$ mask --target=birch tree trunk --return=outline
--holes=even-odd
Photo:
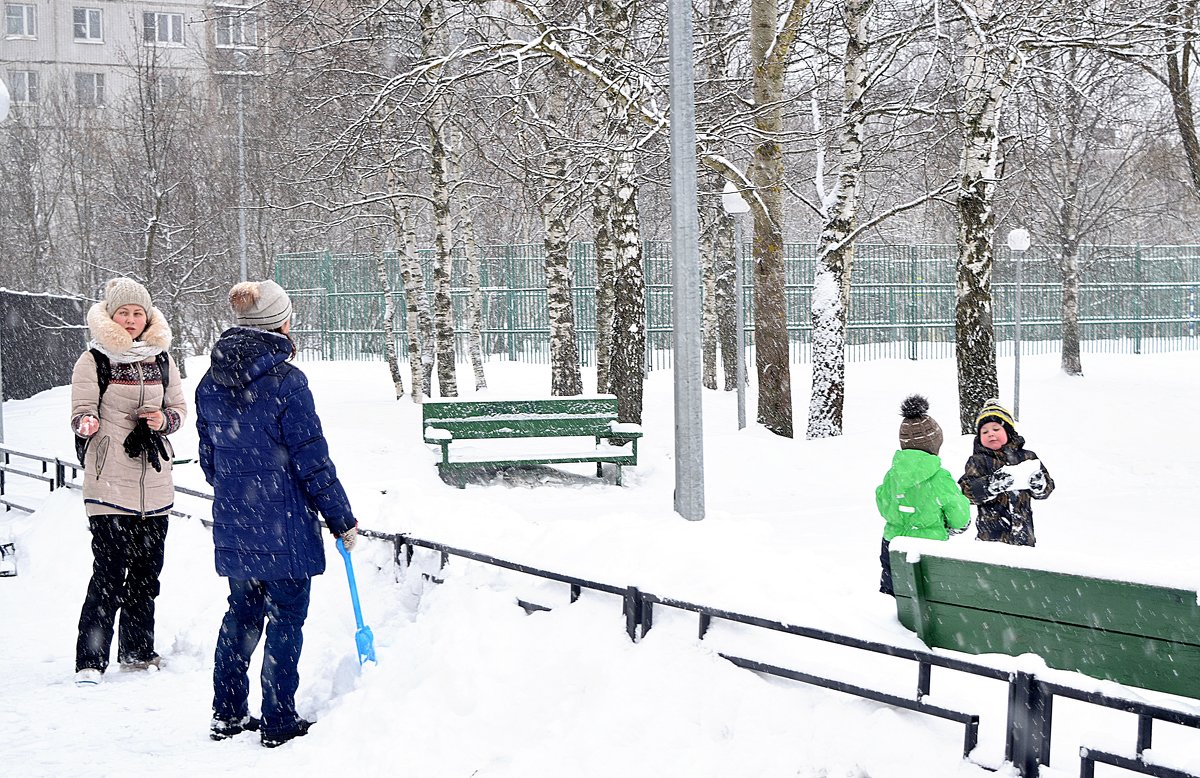
[[[995,218],[993,198],[999,154],[999,129],[1000,111],[1020,61],[1018,50],[1005,51],[995,38],[993,0],[960,1],[968,17],[963,68],[963,146],[960,159],[958,258],[956,270],[956,355],[961,433],[974,434],[974,418],[986,400],[999,395],[991,287]]]
[[[752,71],[752,92],[755,108],[754,123],[758,140],[753,150],[749,174],[755,187],[754,218],[755,349],[758,386],[758,421],[775,434],[786,437],[793,436],[793,418],[784,268],[782,190],[784,169],[779,137],[782,130],[784,82],[793,42],[808,0],[791,0],[784,23],[779,23],[779,5],[777,0],[750,0],[750,56]]]
[[[385,342],[385,356],[393,382],[396,399],[399,400],[404,394],[404,384],[398,363],[394,323],[395,315],[395,305],[391,285],[386,266],[386,258],[383,250],[375,250],[375,257],[376,272],[384,298],[384,306],[383,327]]]
[[[433,349],[433,327],[424,287],[424,277],[416,252],[416,236],[410,208],[406,201],[393,208],[394,224],[401,252],[400,267],[406,305],[406,326],[413,401],[419,404],[429,394],[432,387]],[[394,178],[389,172],[389,185],[394,188]]]
[[[719,206],[715,207],[713,201],[708,198],[701,198],[698,209],[701,227],[698,246],[700,255],[702,287],[701,328],[702,358],[702,386],[707,389],[717,389],[716,370],[718,346],[717,340],[718,328],[716,304],[716,280],[715,257],[716,229]]]
[[[844,17],[847,34],[847,43],[844,58],[844,86],[840,164],[836,195],[822,229],[820,254],[815,270],[812,303],[812,382],[807,433],[809,439],[832,437],[842,435],[845,394],[845,364],[854,244],[850,237],[857,225],[863,182],[865,115],[863,102],[868,74],[868,27],[875,0],[846,0]]]
[[[1077,136],[1080,131],[1079,122],[1083,115],[1084,99],[1077,90],[1071,89],[1062,97],[1067,115],[1077,120],[1061,123],[1059,131],[1055,133],[1063,176],[1063,191],[1058,203],[1058,231],[1060,235],[1060,249],[1059,266],[1061,282],[1061,368],[1067,375],[1082,376],[1078,299],[1080,275],[1079,264],[1081,216],[1080,207],[1080,192],[1084,162],[1075,152],[1085,144]],[[1078,72],[1075,51],[1066,53],[1071,72]]]
[[[598,209],[606,215],[605,257],[600,257],[601,245],[597,244],[597,272],[611,261],[611,280],[598,283],[598,298],[612,301],[610,322],[601,322],[601,313],[608,317],[608,310],[597,309],[597,329],[604,327],[608,340],[606,382],[602,385],[599,379],[600,337],[597,338],[598,386],[603,385],[618,398],[618,417],[620,422],[641,423],[646,356],[645,287],[633,144],[633,125],[637,120],[632,114],[630,104],[641,87],[627,82],[622,87],[629,100],[619,101],[607,92],[602,92],[600,103],[604,116],[609,155],[602,165],[601,175],[608,174],[607,186],[597,187]],[[596,29],[602,34],[601,63],[627,59],[627,42],[631,35],[637,3],[627,0],[601,0],[593,9]]]
[[[484,366],[482,336],[482,292],[480,286],[480,259],[473,221],[469,209],[459,196],[458,228],[464,237],[465,282],[467,289],[464,310],[469,335],[467,349],[473,370],[476,390],[487,389],[487,384]],[[460,131],[454,132],[456,151],[452,158],[452,180],[459,186],[463,185],[462,161],[463,145]]]
[[[541,206],[544,229],[545,269],[548,314],[550,327],[551,391],[552,396],[578,396],[583,392],[572,292],[572,276],[569,258],[567,211],[569,207],[566,190],[567,168],[567,151],[557,139],[551,135],[546,137],[547,171],[543,176],[546,192]],[[567,78],[566,68],[555,63],[545,109],[545,120],[552,126],[562,126],[567,109],[563,85]]]
[[[1165,19],[1168,34],[1166,60],[1166,84],[1171,97],[1173,113],[1188,166],[1190,186],[1194,195],[1200,198],[1200,138],[1197,133],[1193,100],[1190,89],[1190,81],[1196,59],[1196,28],[1198,18],[1195,0],[1178,0],[1167,3]]]
[[[425,119],[430,145],[431,196],[434,224],[434,327],[436,347],[436,362],[439,397],[457,397],[455,341],[455,326],[451,294],[452,276],[452,251],[453,245],[449,183],[449,158],[445,135],[445,113],[444,98],[432,93],[426,110]],[[427,62],[447,51],[444,40],[445,30],[442,0],[434,0],[423,6],[421,15],[423,56]],[[435,68],[434,75],[441,71]]]
[[[737,388],[737,300],[735,283],[738,246],[734,245],[734,217],[725,212],[722,201],[713,196],[709,201],[718,204],[710,208],[701,208],[701,224],[707,239],[701,251],[710,250],[712,263],[705,262],[705,274],[712,273],[711,287],[706,280],[706,313],[710,293],[715,317],[713,349],[719,348],[724,374],[724,389],[728,392]],[[735,0],[709,0],[704,24],[707,37],[704,48],[710,52],[703,60],[707,83],[701,89],[715,93],[710,100],[706,95],[705,102],[711,102],[714,114],[706,116],[706,122],[716,125],[724,118],[716,112],[738,110],[723,85],[737,78],[737,74],[731,64],[730,50],[736,33]],[[720,174],[711,170],[704,174],[708,190],[714,194],[724,190],[725,178]],[[709,385],[709,348],[705,339],[705,382]],[[716,367],[714,354],[711,387],[716,388]],[[725,157],[728,145],[721,143],[721,151]]]
[[[738,356],[737,307],[739,301],[736,286],[736,264],[740,255],[740,247],[736,246],[734,216],[721,212],[714,225],[714,245],[715,299],[720,347],[724,377],[724,391],[732,391],[737,389],[737,360]]]
[[[1062,342],[1061,369],[1068,375],[1083,376],[1080,347],[1079,296],[1080,275],[1079,268],[1079,247],[1077,243],[1061,246],[1061,254],[1059,265],[1062,286],[1061,307],[1061,334]]]
[[[611,233],[611,208],[613,200],[608,172],[602,171],[596,182],[593,192],[593,218],[594,228],[593,239],[596,280],[596,324],[595,347],[597,375],[597,394],[612,393],[611,367],[614,333],[613,329],[615,298],[614,292],[615,248]]]
[[[462,226],[465,239],[466,284],[467,288],[466,313],[470,335],[468,344],[471,363],[473,368],[476,390],[487,389],[487,382],[484,367],[482,332],[482,294],[480,278],[480,257],[473,223],[468,216]]]
[[[645,285],[635,187],[626,186],[618,190],[614,208],[616,216],[614,221],[615,253],[614,292],[616,302],[614,310],[614,335],[612,359],[612,392],[618,399],[618,420],[623,423],[641,423],[646,359],[646,332]]]

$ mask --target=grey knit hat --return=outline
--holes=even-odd
[[[899,429],[900,448],[921,450],[933,455],[937,455],[943,442],[943,431],[935,420],[927,414],[929,405],[927,399],[920,395],[911,395],[901,403],[901,413],[904,418]]]
[[[266,330],[276,330],[291,318],[293,309],[289,297],[283,288],[273,281],[268,280],[257,282],[244,282],[236,284],[230,291],[229,296],[231,307],[235,315],[235,323],[240,326],[260,328]]]
[[[120,307],[127,305],[137,305],[143,308],[149,319],[153,309],[151,297],[148,291],[143,285],[132,279],[122,277],[109,280],[105,286],[104,301],[106,313],[111,318]]]

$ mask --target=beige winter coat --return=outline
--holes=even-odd
[[[85,415],[98,416],[101,425],[88,444],[84,466],[83,493],[88,516],[108,514],[165,515],[173,505],[174,493],[171,460],[173,450],[168,439],[166,443],[168,455],[157,472],[144,455],[131,459],[122,445],[136,423],[136,411],[144,408],[163,409],[166,422],[164,437],[180,428],[186,416],[186,403],[179,373],[173,360],[169,360],[169,377],[164,410],[162,381],[154,357],[126,365],[111,359],[111,378],[104,395],[100,399],[95,359],[90,351],[85,351],[75,363],[72,378],[72,428],[77,431],[79,420]],[[123,354],[134,344],[129,335],[107,315],[103,303],[98,303],[89,310],[87,321],[92,338],[112,354]],[[171,342],[170,328],[161,312],[154,308],[141,342],[167,350]]]

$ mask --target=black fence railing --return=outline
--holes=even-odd
[[[698,621],[698,637],[703,640],[715,620],[745,625],[912,662],[915,672],[912,696],[904,696],[840,680],[721,652],[720,656],[740,668],[844,693],[964,725],[963,759],[991,770],[972,758],[978,742],[980,714],[930,704],[926,698],[931,694],[934,668],[1000,681],[1008,685],[1004,759],[1021,778],[1037,778],[1040,767],[1050,765],[1054,699],[1067,699],[1136,716],[1136,747],[1132,756],[1080,746],[1080,778],[1094,778],[1096,764],[1103,764],[1156,778],[1200,778],[1195,774],[1160,763],[1162,755],[1156,753],[1152,762],[1147,756],[1156,722],[1200,730],[1200,713],[1096,692],[1038,678],[1034,673],[1006,670],[950,656],[878,642],[653,594],[632,586],[621,586],[577,577],[414,536],[360,528],[361,536],[392,544],[396,571],[411,569],[416,548],[436,553],[440,572],[454,557],[567,585],[571,603],[588,590],[621,598],[626,634],[635,642],[646,635],[653,625],[656,606],[696,614]],[[35,508],[5,499],[6,476],[18,476],[48,483],[50,491],[59,488],[80,488],[74,481],[80,469],[78,463],[33,454],[0,445],[0,504],[31,513]],[[12,457],[39,464],[42,473],[11,466]],[[552,609],[539,603],[518,599],[517,603],[528,612]],[[212,494],[177,486],[177,492],[210,501]],[[174,515],[191,518],[188,514],[172,511]]]

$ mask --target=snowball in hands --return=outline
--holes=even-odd
[[[1031,459],[1015,464],[1009,465],[999,468],[997,472],[1004,472],[1013,477],[1013,483],[1007,487],[1007,491],[1016,491],[1027,490],[1031,488],[1030,481],[1031,476],[1041,472],[1040,459]]]

